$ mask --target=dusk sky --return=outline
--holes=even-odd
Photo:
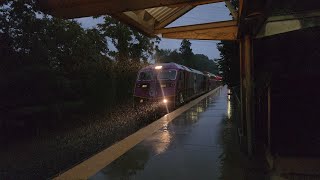
[[[186,25],[197,24],[220,21],[231,20],[230,11],[226,8],[225,3],[215,3],[211,4],[199,6],[190,11],[166,27],[172,27]],[[216,43],[220,41],[196,40],[191,40],[193,52],[196,54],[205,54],[211,59],[219,58],[219,52],[216,47]],[[159,47],[163,49],[179,49],[181,40],[168,39],[162,38]],[[91,18],[81,18],[76,20],[81,23],[83,27],[87,28],[94,27],[98,23],[102,22],[102,18],[95,19]]]

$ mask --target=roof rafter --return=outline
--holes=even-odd
[[[194,6],[212,3],[222,2],[225,0],[196,0],[198,1],[190,0],[133,0],[107,0],[109,1],[101,0],[59,0],[61,1],[53,0],[38,0],[38,2],[43,9],[53,15],[58,17],[69,18],[73,18],[89,16],[93,16],[119,13],[128,11],[132,11],[151,8],[164,6],[175,7],[184,6],[189,5]]]
[[[168,15],[166,19],[161,22],[160,21],[157,25],[156,23],[155,29],[159,29],[163,28],[180,17],[191,10],[192,8],[193,10],[193,6],[188,5],[188,6],[183,7],[180,11],[175,12],[172,14]]]
[[[153,28],[152,30],[150,26],[149,28],[147,24],[142,24],[135,20],[136,19],[128,18],[128,16],[122,13],[117,13],[119,14],[112,14],[111,16],[114,18],[126,23],[127,24],[131,27],[138,29],[139,31],[148,36],[156,36],[153,33]]]
[[[184,26],[155,30],[154,34],[161,34],[163,38],[185,39],[190,39],[211,40],[236,40],[237,38],[238,27],[237,26],[237,21],[222,21],[224,22],[219,22],[202,24],[196,25]]]

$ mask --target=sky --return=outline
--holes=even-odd
[[[179,18],[175,21],[166,27],[173,27],[186,25],[199,24],[211,22],[224,21],[232,19],[229,11],[226,6],[224,2],[220,3],[217,3],[198,6]],[[216,47],[216,44],[220,41],[204,40],[189,40],[192,44],[191,48],[195,54],[202,54],[206,55],[211,59],[220,58],[219,52]],[[159,45],[160,49],[169,49],[173,50],[175,49],[179,49],[181,41],[182,40],[178,40],[161,38],[161,41]],[[95,26],[99,23],[102,22],[102,18],[94,19],[90,17],[83,18],[75,19],[85,28],[90,28]]]

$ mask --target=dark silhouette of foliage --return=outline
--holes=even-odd
[[[192,56],[193,54],[191,47],[191,42],[189,40],[183,39],[181,43],[181,47],[180,45],[179,51],[180,51],[183,58],[187,58]]]
[[[219,65],[219,69],[223,78],[223,82],[229,86],[230,87],[240,86],[240,78],[239,49],[239,42],[225,41],[221,41],[221,42],[217,44],[217,47],[220,52],[220,57],[222,58],[217,59]],[[232,0],[231,2],[233,6],[237,9],[239,4],[239,0]]]
[[[189,66],[190,67],[194,66],[194,62],[192,60],[194,54],[193,53],[191,47],[191,42],[189,40],[183,39],[180,46],[179,50],[181,54],[181,56],[184,61],[185,65]]]
[[[155,55],[155,59],[156,63],[162,63],[175,62],[175,63],[184,65],[201,71],[205,71],[210,72],[216,74],[218,73],[218,67],[216,63],[212,60],[209,59],[206,55],[200,54],[194,54],[192,51],[191,46],[191,42],[187,40],[183,40],[179,49],[180,51],[181,52],[177,52],[177,50],[159,49],[158,48]]]
[[[113,68],[114,78],[115,82],[117,82],[114,88],[116,89],[116,94],[115,96],[118,101],[125,101],[131,96],[133,87],[136,77],[137,72],[143,65],[148,63],[148,59],[153,53],[156,46],[155,45],[159,42],[159,38],[151,38],[146,36],[142,34],[136,30],[114,19],[109,16],[104,16],[104,23],[98,24],[98,28],[106,40],[110,40],[113,45],[116,49],[109,51],[108,55],[115,60]]]
[[[227,41],[223,41],[219,43],[218,42],[217,47],[220,52],[220,57],[222,58],[217,59],[219,65],[219,69],[222,74],[224,83],[228,85],[230,87],[239,86],[240,80],[240,74],[239,53],[239,46],[238,42]]]
[[[77,122],[89,115],[109,110],[114,106],[130,100],[137,71],[144,65],[151,54],[158,40],[151,39],[108,17],[106,21],[96,29],[84,29],[76,21],[59,19],[45,14],[37,10],[34,1],[16,1],[7,1],[0,5],[0,50],[1,54],[0,63],[0,127],[5,136],[0,136],[4,139],[18,135],[24,135],[23,130],[28,134],[43,132]],[[117,51],[109,51],[107,40],[111,40]],[[23,129],[20,134],[13,133],[15,128]]]
[[[112,43],[116,49],[116,51],[110,51],[109,55],[120,61],[129,61],[131,60],[140,63],[140,60],[147,62],[148,58],[152,55],[156,44],[161,40],[158,38],[150,38],[142,34],[135,29],[131,28],[117,20],[109,16],[105,16],[103,24],[98,24],[99,29],[106,38],[111,40]]]

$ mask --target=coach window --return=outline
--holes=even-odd
[[[163,80],[174,80],[176,79],[177,71],[175,70],[164,70],[160,72],[159,71],[158,78],[158,79]]]

